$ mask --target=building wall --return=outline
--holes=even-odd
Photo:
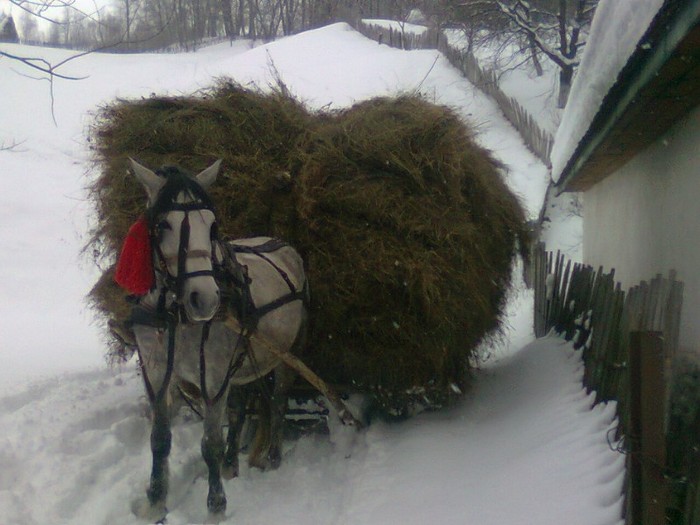
[[[651,147],[633,159],[619,170],[586,192],[584,196],[583,257],[587,264],[616,270],[616,277],[625,289],[660,273],[667,275],[669,270],[675,269],[685,286],[680,341],[682,349],[700,352],[700,106]]]

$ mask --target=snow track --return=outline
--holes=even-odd
[[[484,370],[460,405],[442,412],[422,414],[400,424],[375,423],[357,436],[333,427],[331,436],[311,435],[287,444],[282,467],[274,472],[261,472],[243,467],[240,478],[226,482],[229,510],[223,523],[239,524],[416,525],[438,524],[511,525],[614,525],[619,523],[624,457],[610,450],[606,437],[614,428],[614,405],[599,405],[591,410],[592,399],[581,387],[582,366],[579,354],[557,338],[544,338]],[[0,400],[0,427],[7,430],[0,444],[0,520],[6,524],[31,525],[142,523],[131,513],[131,503],[143,498],[150,467],[148,411],[140,379],[130,366],[117,374],[107,371],[64,375]],[[168,525],[203,523],[206,519],[206,469],[198,451],[202,425],[183,411],[174,423]]]

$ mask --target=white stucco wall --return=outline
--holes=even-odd
[[[585,193],[584,198],[583,259],[595,267],[602,265],[606,271],[615,268],[617,277],[625,289],[660,273],[667,275],[669,270],[675,269],[685,286],[680,341],[681,348],[688,351],[700,352],[700,106],[651,147],[630,161],[622,168]]]

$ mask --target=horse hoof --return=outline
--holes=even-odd
[[[279,468],[281,464],[282,458],[281,451],[276,448],[271,450],[268,456],[268,462],[270,470],[275,470]]]
[[[153,504],[146,498],[140,498],[132,502],[132,513],[137,517],[151,523],[161,524],[165,523],[168,511],[167,508],[163,502]]]
[[[270,450],[270,452],[265,456],[260,455],[249,457],[249,466],[265,471],[274,470],[278,469],[282,461],[282,456],[279,449]]]
[[[207,506],[210,514],[216,516],[218,515],[221,516],[225,513],[227,502],[225,494],[220,493],[209,494],[207,501]]]
[[[239,470],[237,465],[223,465],[221,471],[222,478],[228,480],[235,478],[239,476]]]

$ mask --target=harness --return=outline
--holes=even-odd
[[[280,240],[272,239],[259,246],[244,246],[229,242],[219,242],[215,223],[212,227],[212,270],[186,272],[186,259],[199,254],[188,253],[190,231],[189,212],[214,209],[211,200],[196,182],[178,171],[174,176],[166,174],[168,178],[155,203],[147,212],[150,239],[157,241],[159,233],[156,220],[163,212],[182,211],[185,215],[180,227],[180,239],[177,258],[177,276],[173,277],[167,269],[167,262],[160,249],[158,242],[152,242],[157,257],[158,269],[162,283],[156,309],[147,308],[138,303],[133,306],[128,323],[148,326],[168,331],[166,371],[160,388],[156,393],[148,377],[140,350],[138,349],[140,365],[149,398],[152,403],[161,402],[166,393],[173,373],[175,353],[176,333],[179,323],[188,323],[183,307],[183,292],[186,279],[209,275],[215,279],[221,294],[221,302],[219,310],[212,320],[203,323],[199,352],[200,360],[200,387],[202,396],[207,406],[218,402],[224,394],[232,377],[240,368],[247,356],[254,364],[249,337],[256,329],[261,318],[284,305],[300,299],[307,305],[308,291],[306,280],[302,289],[298,290],[286,272],[268,256],[274,252],[289,245]],[[233,315],[243,328],[233,350],[225,378],[218,392],[210,399],[206,384],[206,363],[204,351],[212,321],[223,319],[226,315]],[[256,255],[274,268],[289,288],[289,292],[267,304],[255,305],[251,294],[248,268],[238,260],[238,255],[243,253]],[[183,203],[175,202],[176,196],[183,190],[188,191],[196,198],[191,202]],[[222,260],[218,262],[215,247],[221,248]],[[243,345],[243,351],[238,353],[239,345]]]
[[[224,255],[224,259],[221,265],[215,265],[215,277],[222,293],[222,306],[226,314],[230,308],[232,314],[247,331],[254,332],[261,318],[267,314],[284,305],[299,300],[306,302],[308,294],[308,286],[306,280],[301,290],[297,289],[287,273],[272,260],[269,255],[289,245],[278,239],[271,239],[259,246],[248,246],[227,242],[220,244]],[[238,260],[238,254],[252,254],[269,264],[279,275],[289,288],[289,292],[264,305],[254,305],[250,289],[251,280],[248,274],[248,268]]]

